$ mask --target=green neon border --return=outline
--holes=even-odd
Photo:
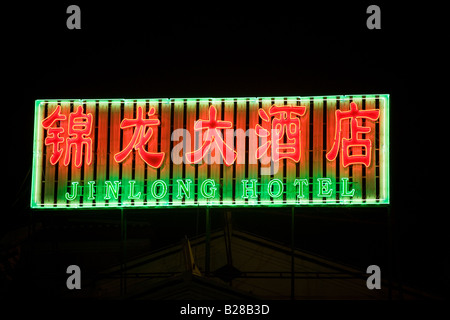
[[[122,208],[131,209],[184,207],[188,208],[207,207],[274,207],[372,207],[386,206],[390,204],[390,139],[389,135],[390,129],[390,94],[358,94],[358,95],[338,95],[306,96],[281,96],[259,97],[236,97],[184,98],[140,98],[126,99],[122,98],[106,99],[41,99],[35,100],[35,112],[33,142],[33,159],[32,182],[30,205],[31,209],[58,209],[71,210],[84,209],[88,210],[97,209],[118,209]],[[68,207],[67,204],[49,204],[39,205],[36,200],[37,196],[37,183],[41,183],[37,176],[43,173],[37,172],[38,160],[38,136],[41,132],[39,113],[39,108],[42,102],[48,102],[67,101],[85,103],[90,101],[131,102],[138,100],[147,100],[151,102],[155,102],[170,103],[182,100],[192,101],[193,100],[200,102],[204,101],[225,100],[245,100],[256,101],[259,99],[313,99],[334,98],[342,101],[350,98],[354,99],[372,97],[378,96],[379,98],[384,100],[384,118],[385,122],[384,129],[384,149],[380,156],[384,158],[384,174],[385,178],[382,185],[380,185],[380,190],[385,190],[386,195],[386,199],[380,199],[366,200],[366,202],[359,202],[343,201],[338,203],[334,200],[329,202],[321,200],[314,200],[304,203],[300,203],[293,201],[280,203],[266,202],[249,202],[244,204],[240,203],[213,203],[219,200],[206,200],[205,203],[188,204],[184,203],[167,203],[152,205],[136,205],[129,203],[119,203],[115,204],[103,203],[95,203],[95,205],[86,205],[74,204]]]
[[[32,209],[45,207],[45,205],[43,206],[38,205],[36,199],[38,195],[36,193],[37,188],[36,186],[39,180],[38,175],[39,173],[37,169],[38,161],[38,135],[40,130],[39,121],[39,109],[40,105],[44,100],[36,100],[35,103],[34,125],[33,138],[33,145],[32,178],[32,184],[31,193],[30,206]]]

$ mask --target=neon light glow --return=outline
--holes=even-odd
[[[55,110],[45,119],[41,123],[42,127],[46,129],[48,134],[45,140],[45,145],[52,145],[52,154],[49,160],[52,165],[55,165],[60,159],[64,151],[65,152],[64,163],[65,166],[69,165],[71,158],[71,152],[73,149],[73,154],[75,158],[75,167],[80,168],[82,164],[83,145],[85,146],[86,164],[90,165],[92,161],[92,141],[90,137],[92,130],[92,119],[93,117],[91,113],[87,114],[83,114],[83,107],[80,105],[75,113],[70,113],[69,117],[68,132],[69,135],[66,140],[62,136],[65,132],[64,128],[60,127],[52,127],[58,120],[60,123],[68,118],[65,115],[61,114],[61,106],[57,105]],[[66,142],[66,146],[65,150],[59,146],[65,142]]]
[[[318,187],[319,192],[318,193],[318,197],[331,197],[333,189],[332,191],[331,187],[332,183],[330,178],[317,178],[317,179],[319,183],[319,189]]]
[[[122,186],[120,181],[105,181],[105,187],[106,193],[103,200],[118,199],[125,196],[130,200],[138,200],[145,196],[141,191],[136,192],[137,187],[142,191],[144,186],[136,186],[136,181],[130,179],[128,190],[122,190]],[[254,179],[249,180],[243,179],[240,184],[244,185],[242,199],[259,199],[263,192],[258,190],[257,186],[262,184],[258,180]],[[206,179],[199,184],[199,192],[204,199],[214,199],[220,187],[213,179]],[[265,187],[268,195],[272,198],[278,198],[283,195],[286,185],[279,179],[274,178],[270,180]],[[168,185],[162,180],[157,180],[152,182],[149,188],[151,197],[156,200],[163,199],[168,193]],[[315,184],[319,190],[318,197],[330,197],[333,191],[330,187],[333,183],[330,178],[318,178]],[[178,179],[177,181],[179,190],[176,195],[177,199],[190,199],[190,188],[193,181],[189,179],[185,180]],[[79,182],[72,182],[71,186],[67,188],[65,197],[69,202],[76,200],[83,196],[78,192],[81,186]],[[295,179],[293,185],[299,187],[298,200],[305,198],[306,187],[310,184],[306,179]],[[339,194],[343,197],[353,197],[355,193],[355,189],[349,190],[349,182],[348,178],[341,178],[341,184],[343,189]],[[95,187],[95,181],[88,181],[88,200],[96,200]]]
[[[341,183],[343,191],[342,191],[340,195],[346,197],[353,197],[355,193],[355,189],[352,189],[351,191],[347,188],[349,188],[349,179],[347,178],[341,178]]]
[[[203,181],[200,188],[201,195],[206,199],[211,199],[215,197],[217,188],[215,186],[216,184],[214,180],[212,179],[207,179]]]
[[[255,179],[251,179],[250,181],[248,180],[241,180],[242,186],[243,186],[242,191],[243,189],[242,199],[255,198],[257,198],[257,180]]]
[[[166,196],[168,189],[168,187],[165,181],[161,180],[157,180],[152,184],[151,189],[151,194],[154,199],[158,199],[158,200],[163,198]],[[158,188],[159,190],[159,195],[158,192]]]
[[[48,130],[48,134],[45,140],[45,145],[52,145],[53,149],[52,155],[50,159],[50,164],[54,165],[58,162],[62,155],[63,151],[58,145],[63,144],[64,140],[60,135],[64,133],[64,129],[59,127],[57,128],[50,128],[56,121],[66,120],[66,116],[60,114],[61,106],[58,105],[57,107],[51,115],[42,121],[42,127]]]
[[[129,192],[128,199],[131,200],[136,200],[140,199],[141,195],[141,192],[138,192],[136,195],[135,187],[136,181],[132,180],[130,180],[129,183]]]
[[[66,166],[69,164],[71,156],[71,150],[74,149],[75,165],[79,169],[81,166],[83,145],[85,146],[86,162],[87,165],[90,165],[92,161],[92,141],[90,137],[89,137],[92,131],[92,114],[83,114],[83,108],[80,104],[77,109],[77,113],[71,113],[69,116],[69,123],[68,132],[70,136],[66,141],[67,143],[66,156],[65,154],[64,165]]]
[[[77,198],[78,192],[78,186],[79,182],[72,182],[72,186],[71,187],[72,191],[71,193],[67,192],[65,194],[65,199],[69,201],[71,201]]]
[[[369,206],[389,204],[389,94],[368,95],[304,97],[214,98],[59,100],[36,100],[35,107],[31,207],[38,209],[86,209],[174,207],[315,206]]]
[[[281,180],[279,179],[271,179],[267,187],[267,191],[271,198],[276,198],[280,197],[283,193],[283,184]],[[275,184],[278,189],[277,193],[273,191],[273,187]]]
[[[119,163],[125,160],[130,155],[133,148],[138,151],[141,158],[150,166],[154,168],[159,168],[163,161],[165,153],[163,152],[157,153],[149,152],[144,149],[144,145],[146,145],[152,136],[153,132],[152,126],[158,126],[161,122],[157,119],[143,119],[143,111],[141,106],[138,106],[137,111],[137,119],[130,119],[126,118],[121,122],[120,127],[122,129],[135,127],[133,135],[128,145],[120,152],[114,155],[114,159]],[[151,118],[155,113],[155,109],[151,107],[148,114]]]
[[[372,130],[368,127],[363,127],[358,125],[357,119],[365,118],[374,121],[378,119],[380,112],[379,110],[358,110],[358,105],[353,101],[350,105],[350,110],[346,111],[336,110],[336,124],[335,137],[332,148],[327,154],[327,159],[330,161],[335,160],[339,149],[340,142],[342,139],[342,149],[341,153],[343,166],[346,167],[352,164],[363,164],[367,167],[370,166],[372,142],[370,139],[359,139],[358,134],[368,133]],[[345,119],[351,119],[351,132],[350,139],[342,138],[341,127],[341,122]],[[357,147],[359,146],[365,148],[365,152],[361,155],[352,155],[349,151],[351,147]]]
[[[295,162],[299,162],[301,153],[300,136],[301,136],[300,123],[298,116],[303,116],[306,111],[306,107],[289,105],[281,106],[273,105],[269,110],[269,115],[274,117],[272,121],[272,141],[268,141],[266,142],[256,150],[256,158],[259,159],[266,153],[272,143],[272,155],[273,161],[278,161],[285,158],[291,159]],[[271,135],[269,130],[262,128],[258,123],[255,128],[257,136],[264,137],[268,137]],[[257,112],[264,122],[269,122],[269,117],[263,109],[261,109]],[[287,141],[284,141],[285,137]]]
[[[191,187],[192,181],[191,179],[181,180],[183,179],[178,179],[177,182],[178,188],[177,199],[183,199],[183,197],[190,199],[191,191]],[[183,193],[184,195],[181,194]]]
[[[294,186],[299,186],[298,191],[297,199],[301,199],[305,198],[305,186],[306,188],[309,184],[308,179],[295,179],[294,182]]]
[[[89,191],[88,200],[94,200],[95,198],[94,185],[95,187],[95,181],[88,181],[88,185],[89,185],[88,189]],[[66,198],[67,200],[67,197]]]
[[[210,149],[211,144],[215,142],[226,165],[229,166],[234,163],[237,157],[237,152],[225,143],[221,136],[219,129],[228,129],[233,127],[231,121],[225,121],[217,120],[217,111],[215,106],[211,105],[209,109],[209,120],[199,120],[195,122],[194,127],[194,131],[201,131],[206,128],[206,137],[204,142],[200,149],[193,152],[187,152],[186,158],[189,163],[198,163],[203,159]]]
[[[119,187],[121,183],[121,181],[112,181],[114,182],[109,181],[105,181],[106,189],[106,194],[104,198],[106,200],[110,200],[111,198],[111,193],[115,200],[117,200],[119,196]]]

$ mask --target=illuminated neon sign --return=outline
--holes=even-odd
[[[71,100],[36,100],[35,107],[34,149],[31,208],[89,208],[199,206],[293,206],[316,205],[376,205],[389,204],[389,95],[299,97],[226,98]]]

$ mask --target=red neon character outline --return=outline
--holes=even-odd
[[[85,161],[87,165],[90,165],[92,161],[92,139],[88,137],[92,131],[92,119],[93,117],[91,113],[83,114],[83,107],[79,105],[76,113],[69,113],[69,120],[68,133],[70,136],[66,141],[66,152],[64,161],[64,165],[67,166],[71,159],[71,155],[72,147],[75,147],[73,154],[75,158],[75,166],[80,169],[82,162],[83,145],[85,145],[86,152]]]
[[[209,109],[209,119],[207,120],[200,119],[195,122],[194,127],[194,131],[201,131],[207,128],[205,140],[201,148],[192,152],[186,152],[186,159],[188,163],[198,163],[203,159],[210,149],[213,142],[215,142],[226,165],[229,166],[233,164],[237,157],[237,152],[227,145],[221,137],[220,129],[228,129],[232,128],[232,122],[230,121],[217,120],[217,111],[214,105],[211,105]]]
[[[42,126],[47,130],[47,136],[44,142],[46,146],[53,145],[52,154],[50,158],[50,162],[53,166],[58,162],[62,155],[63,149],[58,146],[63,143],[65,139],[59,136],[64,133],[64,128],[57,127],[55,128],[50,127],[57,121],[62,121],[68,118],[64,115],[60,114],[61,106],[58,104],[54,112],[41,122]]]
[[[273,117],[271,126],[272,130],[272,136],[271,141],[267,141],[261,146],[256,149],[256,158],[259,159],[266,153],[272,144],[272,158],[274,162],[284,158],[293,160],[295,162],[299,162],[301,155],[301,142],[300,138],[301,134],[299,116],[303,116],[306,112],[306,107],[302,106],[286,105],[282,106],[272,105],[269,110],[269,114],[267,114],[265,110],[259,108],[258,113],[261,119],[266,122],[270,121],[269,116]],[[257,124],[255,128],[257,136],[265,138],[270,137],[270,131]],[[286,142],[283,141],[286,134]]]
[[[165,153],[163,152],[150,152],[145,150],[144,147],[149,141],[153,133],[151,126],[157,126],[161,123],[159,119],[143,119],[143,110],[141,106],[138,106],[137,111],[137,119],[130,119],[126,118],[121,121],[120,128],[123,129],[133,127],[135,127],[133,135],[129,143],[122,151],[114,155],[114,159],[119,163],[125,160],[129,155],[133,149],[137,150],[142,160],[150,166],[154,168],[160,168],[164,159]],[[155,110],[152,106],[147,114],[150,117],[155,115]]]
[[[347,167],[351,164],[363,164],[367,167],[370,166],[371,160],[371,151],[372,143],[370,139],[364,139],[358,138],[358,134],[369,133],[372,129],[368,127],[359,126],[357,119],[360,118],[366,118],[375,121],[379,118],[380,111],[379,109],[373,110],[359,110],[357,105],[355,102],[351,102],[349,111],[336,110],[335,115],[336,115],[335,136],[331,150],[326,154],[326,158],[330,161],[335,160],[339,151],[340,143],[342,139],[342,146],[341,155],[343,167]],[[351,119],[351,128],[350,139],[341,138],[341,122],[345,119]],[[366,151],[366,154],[356,155],[349,155],[349,147],[360,147],[358,146],[364,147]]]

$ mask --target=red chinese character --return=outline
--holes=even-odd
[[[87,165],[90,165],[92,161],[92,139],[88,137],[92,131],[92,114],[83,114],[83,108],[80,104],[77,109],[77,113],[70,113],[69,120],[68,133],[70,136],[66,141],[67,148],[64,161],[64,165],[67,166],[71,159],[71,153],[72,147],[74,147],[75,165],[77,168],[81,167],[82,161],[83,145],[85,145],[86,154],[85,159]]]
[[[226,165],[229,166],[233,164],[237,157],[237,152],[235,151],[224,142],[221,136],[220,129],[227,129],[232,128],[232,122],[228,121],[216,120],[217,110],[212,104],[209,109],[209,120],[197,120],[194,125],[194,131],[200,131],[200,133],[203,129],[207,129],[206,133],[206,137],[204,142],[201,148],[195,151],[186,153],[186,158],[189,163],[197,163],[201,161],[210,149],[212,143],[215,142],[217,146]]]
[[[143,161],[153,168],[159,168],[162,164],[165,154],[164,152],[149,152],[144,149],[144,147],[149,141],[153,133],[151,126],[158,126],[160,123],[159,119],[143,119],[143,111],[141,106],[138,106],[137,113],[137,119],[129,119],[125,118],[121,123],[120,128],[124,129],[125,128],[135,127],[133,135],[128,145],[120,152],[114,155],[115,160],[120,163],[126,159],[134,148],[139,154]],[[152,106],[148,113],[149,118],[155,114],[155,110]]]
[[[50,164],[55,165],[59,160],[64,150],[58,146],[63,143],[65,139],[59,136],[64,132],[64,128],[56,127],[57,128],[50,127],[58,121],[66,120],[66,116],[60,114],[61,108],[59,104],[52,114],[42,121],[42,126],[49,131],[45,140],[45,145],[52,145],[53,147],[52,154],[50,158]]]
[[[346,167],[351,164],[363,164],[367,167],[370,166],[371,158],[371,148],[372,144],[370,139],[362,139],[357,136],[364,133],[368,133],[372,130],[368,127],[359,126],[357,119],[360,118],[366,118],[376,122],[379,116],[379,110],[358,110],[358,107],[356,103],[352,102],[348,111],[336,110],[336,123],[335,136],[332,148],[326,155],[327,159],[331,161],[336,159],[339,150],[341,139],[342,139],[342,151],[341,149],[342,163],[343,167]],[[345,119],[351,119],[351,128],[350,139],[341,138],[341,122]],[[365,153],[356,155],[350,155],[349,150],[350,147],[365,147]]]
[[[300,161],[300,154],[301,149],[300,144],[300,137],[301,133],[300,126],[300,120],[298,116],[303,116],[306,112],[306,107],[289,105],[281,106],[273,105],[269,110],[269,115],[262,109],[258,110],[259,115],[263,121],[268,122],[270,121],[269,116],[273,116],[272,125],[272,136],[271,141],[267,141],[256,150],[256,158],[259,159],[267,152],[272,143],[272,157],[273,161],[278,161],[285,158],[290,159],[296,162]],[[258,123],[256,126],[256,134],[260,137],[266,138],[270,136],[269,130],[262,128]]]

